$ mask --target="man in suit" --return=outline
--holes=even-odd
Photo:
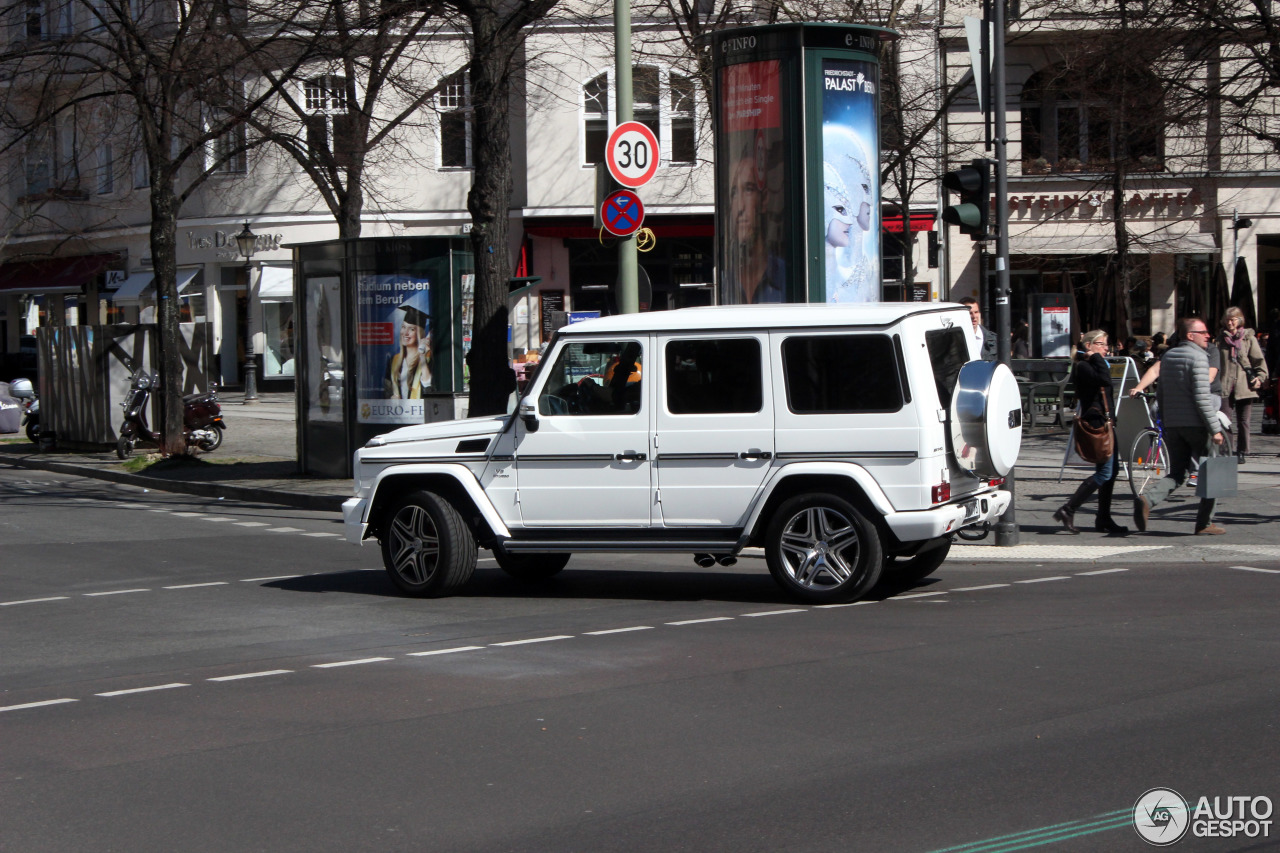
[[[973,327],[973,336],[980,346],[981,359],[987,361],[994,361],[997,357],[997,341],[995,333],[986,329],[982,325],[982,319],[981,310],[976,300],[971,297],[965,297],[959,300],[960,304],[966,305],[969,311]]]

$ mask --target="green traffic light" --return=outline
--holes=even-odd
[[[943,218],[945,222],[959,226],[966,234],[968,230],[980,230],[984,223],[981,209],[976,204],[968,203],[963,203],[943,208]]]

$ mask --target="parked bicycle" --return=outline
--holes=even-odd
[[[1165,443],[1158,407],[1153,420],[1154,426],[1142,429],[1134,438],[1127,459],[1130,487],[1135,499],[1141,496],[1148,487],[1167,473],[1170,465],[1169,456]],[[1218,413],[1223,430],[1224,442],[1218,452],[1222,455],[1232,455],[1231,422],[1224,414]],[[1151,402],[1155,397],[1154,392],[1143,392],[1137,399],[1142,399],[1150,412]]]

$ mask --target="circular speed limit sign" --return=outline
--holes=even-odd
[[[660,159],[660,152],[657,137],[651,129],[640,122],[630,121],[619,124],[610,135],[606,147],[606,160],[609,171],[615,180],[625,187],[636,188],[645,184],[654,176]]]

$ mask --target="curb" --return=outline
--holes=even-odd
[[[9,465],[138,486],[155,490],[206,497],[218,497],[280,505],[305,510],[340,512],[344,497],[335,495],[318,495],[257,487],[235,485],[213,482],[199,482],[161,479],[127,472],[95,469],[71,464],[32,458],[4,458],[0,463]]]

